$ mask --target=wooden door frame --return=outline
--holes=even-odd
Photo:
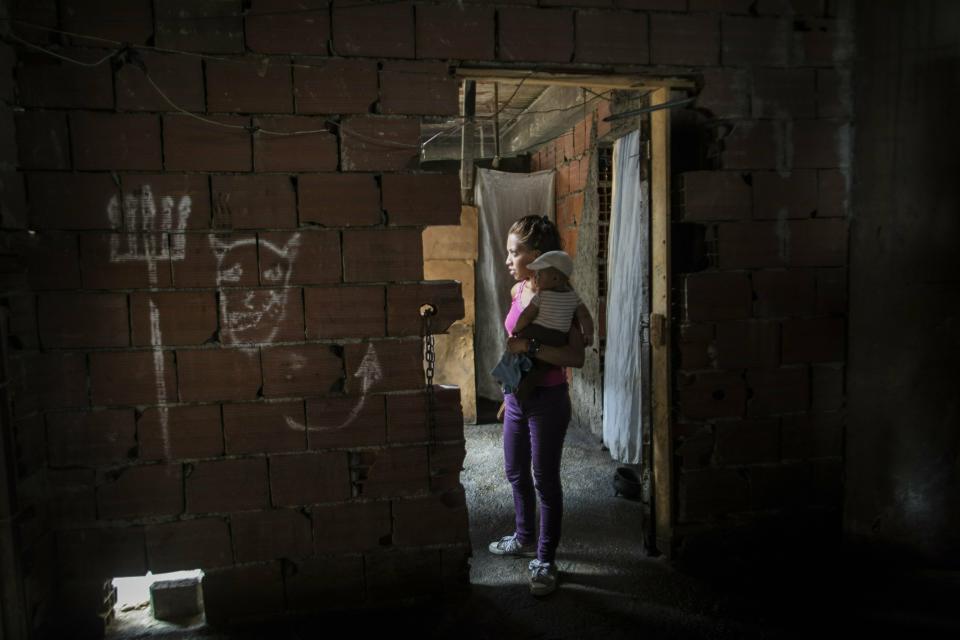
[[[657,549],[668,558],[673,556],[673,531],[675,526],[673,441],[671,419],[671,398],[672,376],[671,368],[670,223],[670,108],[663,108],[650,113],[651,177],[650,187],[651,209],[650,245],[651,249],[651,391],[653,483],[654,517]],[[456,74],[459,79],[490,82],[501,81],[515,82],[522,79],[527,84],[597,87],[626,90],[648,90],[651,108],[669,102],[671,89],[693,91],[696,85],[687,78],[634,75],[606,75],[573,72],[557,73],[514,68],[459,67]]]

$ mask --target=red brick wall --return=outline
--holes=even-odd
[[[14,121],[19,152],[4,169],[4,247],[20,293],[7,298],[12,315],[21,488],[37,505],[32,538],[59,550],[56,581],[203,566],[208,613],[213,621],[317,608],[335,591],[352,604],[430,589],[465,570],[466,521],[461,488],[450,476],[463,456],[457,396],[443,398],[438,447],[427,446],[416,308],[427,299],[439,300],[444,328],[463,312],[458,288],[421,282],[420,230],[427,224],[457,224],[456,177],[419,174],[416,149],[421,115],[455,115],[457,83],[448,72],[449,61],[504,62],[555,69],[695,75],[705,81],[700,103],[726,133],[716,167],[674,178],[685,186],[677,215],[716,234],[719,258],[709,272],[678,277],[684,355],[676,387],[680,519],[699,522],[727,512],[768,508],[815,489],[830,497],[837,485],[837,409],[842,401],[845,239],[844,104],[842,28],[832,2],[656,0],[569,2],[388,3],[283,1],[160,2],[19,3],[17,17],[40,25],[125,42],[206,54],[211,58],[140,50],[95,66],[78,66],[23,47],[17,49],[16,87],[3,95],[20,109]],[[572,250],[582,197],[583,141],[575,132],[561,144],[560,222]],[[110,52],[110,44],[19,26],[20,36],[74,58],[95,62]],[[355,374],[372,345],[383,373],[367,390]],[[179,114],[147,82],[140,62],[173,102],[225,128]],[[265,132],[314,131],[279,137]]]

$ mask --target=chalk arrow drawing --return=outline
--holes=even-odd
[[[365,405],[367,393],[374,385],[383,379],[383,374],[376,351],[370,343],[365,355],[354,376],[361,379],[361,397],[344,422],[334,427],[307,427],[300,424],[290,417],[286,417],[287,425],[292,429],[300,431],[315,431],[344,428],[353,422],[359,415]]]

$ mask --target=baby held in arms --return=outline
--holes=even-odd
[[[530,339],[531,345],[528,353],[533,360],[524,362],[525,355],[514,359],[519,370],[516,374],[521,379],[515,390],[511,389],[495,368],[494,374],[500,381],[505,392],[513,391],[519,401],[523,402],[553,366],[536,358],[536,352],[541,344],[551,346],[565,346],[574,318],[578,323],[586,346],[591,346],[593,342],[594,327],[593,318],[569,282],[573,269],[573,262],[569,255],[562,251],[550,251],[542,254],[526,267],[535,272],[534,281],[535,295],[519,317],[514,330],[514,336]]]

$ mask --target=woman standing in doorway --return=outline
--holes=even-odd
[[[555,590],[558,576],[555,558],[561,532],[563,500],[560,478],[560,467],[564,438],[572,414],[564,366],[582,367],[584,359],[584,341],[579,327],[575,325],[570,328],[568,344],[562,347],[546,346],[525,338],[509,337],[507,347],[511,353],[526,353],[554,366],[522,405],[510,394],[505,394],[503,441],[506,476],[512,486],[515,510],[515,532],[491,543],[488,548],[493,554],[509,556],[537,556],[530,563],[530,590],[533,595],[547,595]],[[542,253],[561,249],[559,234],[555,225],[546,216],[526,216],[513,224],[508,233],[506,266],[517,281],[511,292],[512,303],[504,325],[511,335],[519,316],[534,294],[530,285],[534,274],[527,266]],[[535,530],[536,497],[540,499],[540,519],[539,536]]]

